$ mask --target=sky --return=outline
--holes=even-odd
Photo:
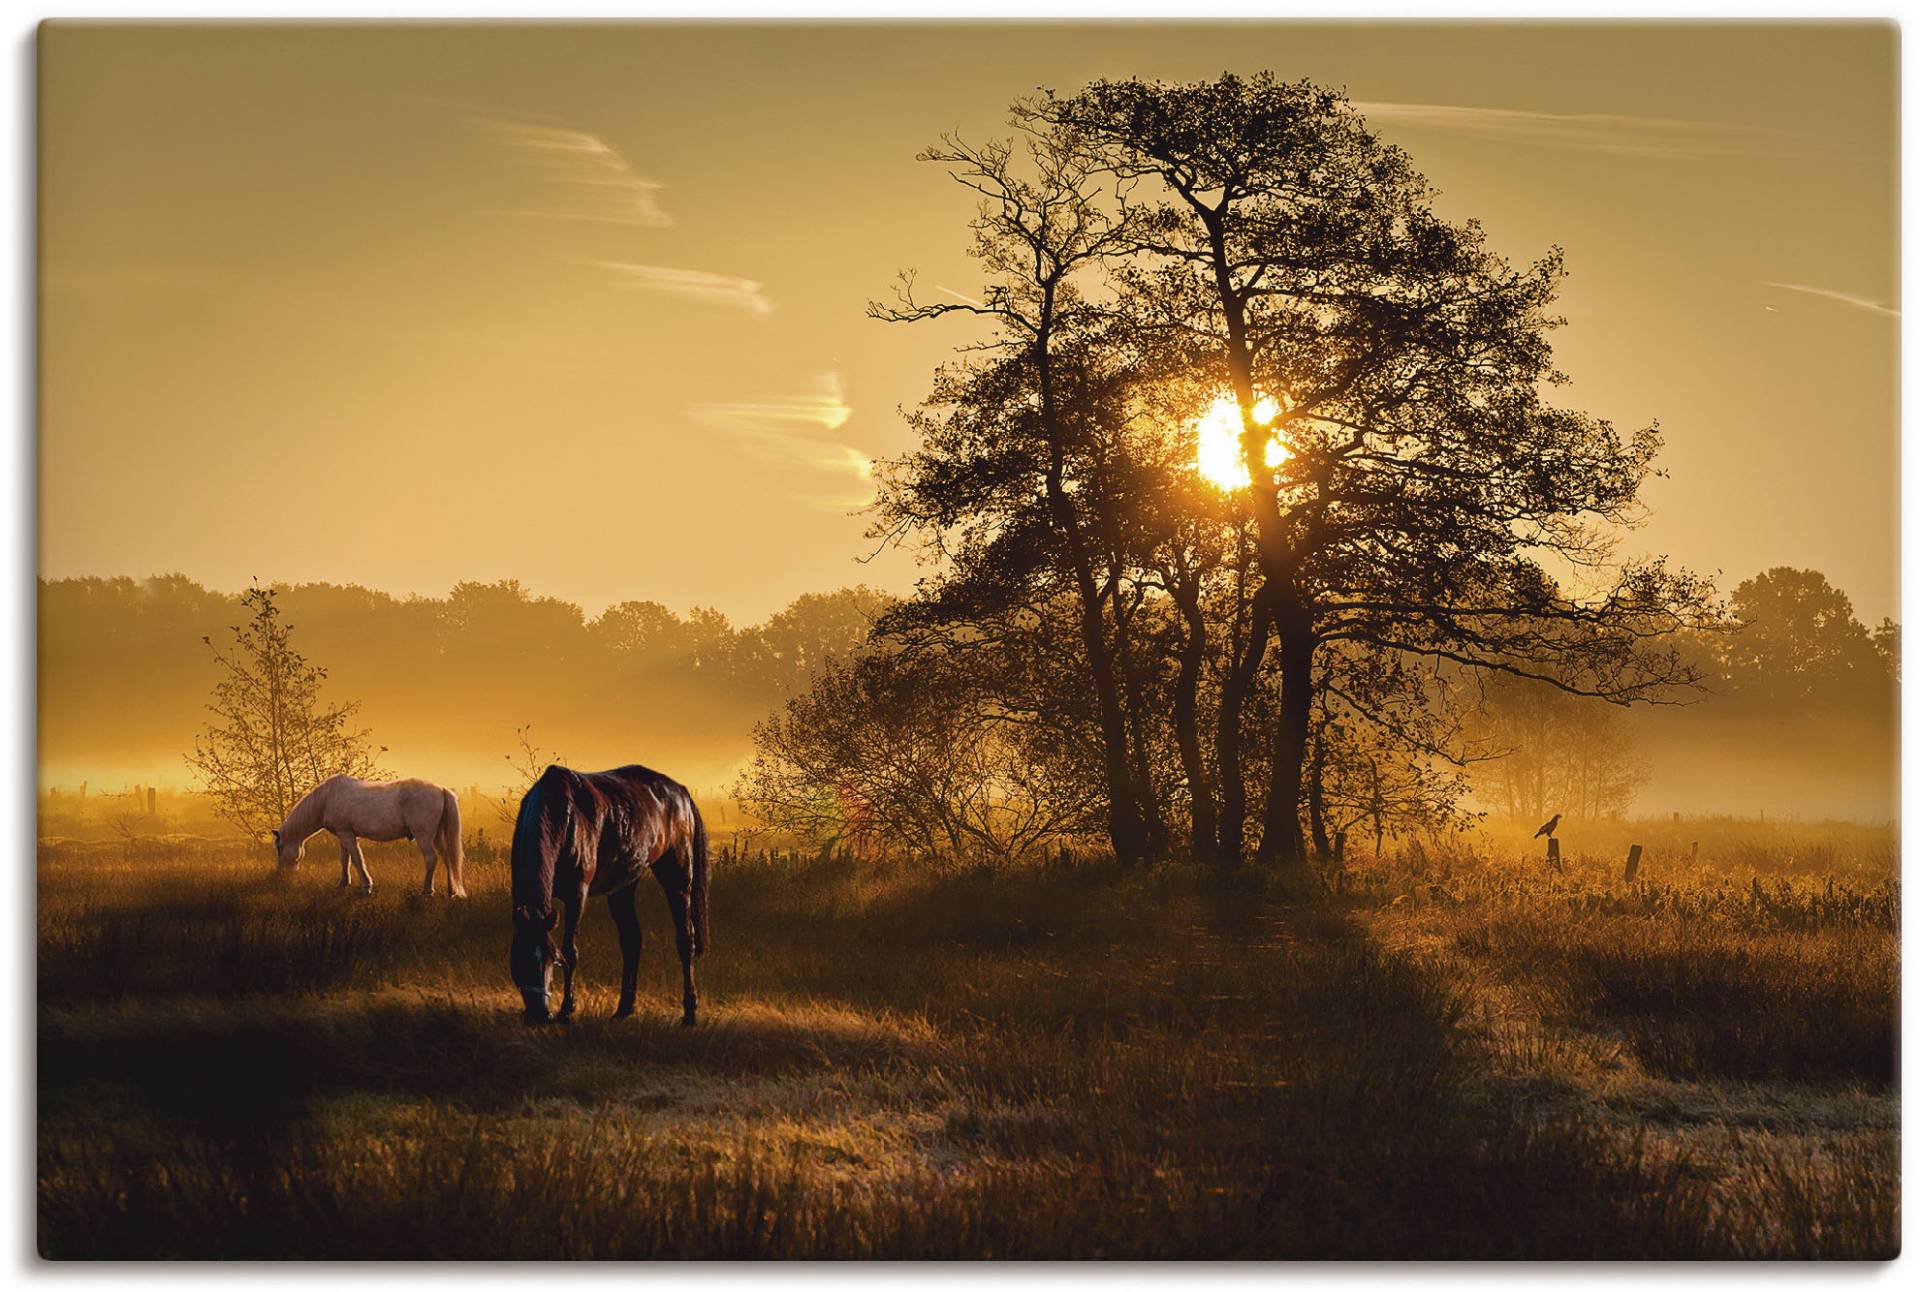
[[[184,573],[213,587],[314,579],[441,596],[458,580],[511,578],[594,611],[629,598],[759,620],[803,592],[862,582],[904,592],[924,570],[866,539],[871,461],[910,447],[900,410],[924,397],[933,367],[978,334],[957,318],[905,327],[866,318],[903,268],[937,291],[977,293],[980,277],[965,255],[970,195],[914,155],[946,131],[991,138],[1017,96],[1121,75],[1184,80],[1263,69],[1341,87],[1438,187],[1443,214],[1482,222],[1494,247],[1518,262],[1566,249],[1557,400],[1634,428],[1658,420],[1669,444],[1628,547],[1734,582],[1776,564],[1823,570],[1872,623],[1897,611],[1897,30],[1891,25],[1370,25],[215,26],[49,25],[40,39],[40,556],[43,575]]]

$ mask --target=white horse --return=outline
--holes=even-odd
[[[364,892],[371,893],[374,885],[360,848],[360,840],[390,841],[408,837],[420,848],[425,864],[424,893],[432,894],[436,861],[444,861],[450,897],[465,897],[459,809],[453,792],[424,780],[412,779],[387,782],[371,782],[340,774],[321,783],[292,808],[279,829],[273,832],[278,865],[283,872],[292,870],[304,856],[306,839],[323,829],[332,832],[339,842],[342,868],[341,888],[350,886],[350,867],[357,867]]]

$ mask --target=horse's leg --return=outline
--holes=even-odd
[[[355,835],[348,833],[343,836],[344,845],[348,849],[352,862],[360,874],[363,892],[371,895],[374,887],[372,878],[366,863],[360,841]]]
[[[643,933],[636,908],[637,885],[631,885],[608,896],[608,908],[616,926],[623,962],[621,991],[614,1019],[625,1018],[633,1014],[637,990],[637,978],[643,943]]]
[[[339,887],[346,888],[351,886],[350,872],[352,853],[350,846],[345,836],[336,834],[336,838],[340,851],[341,877]]]
[[[434,893],[433,878],[436,865],[437,855],[431,835],[422,835],[416,836],[416,842],[422,854],[425,870],[423,885],[423,895],[430,896]],[[449,890],[451,885],[451,879],[449,879]]]
[[[560,961],[563,973],[563,997],[558,1016],[563,1019],[572,1017],[575,1007],[573,984],[574,973],[578,960],[577,936],[579,920],[585,904],[585,894],[575,900],[565,902],[560,953]]]
[[[654,866],[653,871],[664,892],[675,934],[676,945],[683,972],[683,1026],[693,1026],[696,1021],[697,999],[693,966],[693,946],[690,907],[691,871],[676,851],[670,853]]]

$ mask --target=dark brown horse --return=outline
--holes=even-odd
[[[521,802],[512,843],[511,864],[513,931],[509,968],[524,998],[527,1022],[548,1022],[551,976],[556,959],[563,972],[563,997],[557,1017],[568,1018],[574,1010],[573,976],[578,960],[577,934],[580,916],[590,896],[604,896],[618,932],[623,958],[622,988],[615,1018],[628,1017],[634,1009],[642,933],[635,905],[637,884],[648,869],[664,890],[683,970],[683,1024],[694,1025],[697,1005],[692,961],[709,945],[709,858],[705,826],[687,788],[667,777],[637,764],[599,773],[583,773],[549,765]],[[562,933],[557,947],[552,936],[556,926]]]

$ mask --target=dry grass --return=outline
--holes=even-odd
[[[1816,1080],[1840,1126],[1732,1124],[1745,1156],[1730,1156],[1710,1099],[1689,1133],[1649,1137],[1656,1085],[1680,1108],[1707,1086],[1636,1068],[1638,1107],[1606,1087],[1568,1095],[1596,1064],[1572,1026],[1539,1022],[1555,1009],[1608,1034],[1619,1026],[1603,984],[1533,1005],[1529,986],[1571,964],[1609,983],[1602,933],[1547,954],[1510,908],[1389,893],[1301,907],[1272,892],[1262,875],[1099,867],[942,876],[832,864],[726,869],[715,877],[715,951],[701,966],[708,1008],[698,1029],[674,1027],[677,981],[657,901],[647,901],[641,1020],[610,1022],[618,959],[610,925],[594,911],[585,930],[583,1018],[568,1028],[524,1029],[506,978],[503,875],[476,867],[464,905],[407,897],[411,862],[371,858],[383,891],[366,900],[324,888],[325,870],[277,885],[253,863],[42,861],[40,881],[40,1245],[47,1256],[1033,1256],[1890,1256],[1896,1244],[1893,1130],[1860,1114],[1884,1101],[1871,1046],[1828,1068],[1746,1080],[1800,1114],[1805,1080]],[[1732,961],[1683,971],[1697,917],[1668,915],[1627,982],[1660,984],[1659,1018],[1685,1021],[1696,988],[1724,992]],[[1871,975],[1831,967],[1862,952],[1827,929],[1802,935],[1821,991],[1872,1012]],[[1672,1062],[1697,1076],[1762,1043],[1740,1029]],[[1496,1001],[1533,1028],[1489,1026]]]
[[[1699,861],[1669,852],[1625,883],[1619,862],[1572,853],[1559,873],[1548,869],[1534,844],[1522,856],[1429,845],[1358,870],[1346,881],[1372,939],[1420,962],[1475,1003],[1466,1023],[1488,1057],[1484,1080],[1490,1097],[1602,1128],[1650,1161],[1682,1163],[1734,1256],[1886,1255],[1896,1248],[1898,1227],[1898,846],[1888,830],[1837,826],[1826,835],[1798,824],[1768,829],[1741,821],[1716,833],[1708,822]],[[1643,824],[1616,830],[1622,844],[1654,833]]]

